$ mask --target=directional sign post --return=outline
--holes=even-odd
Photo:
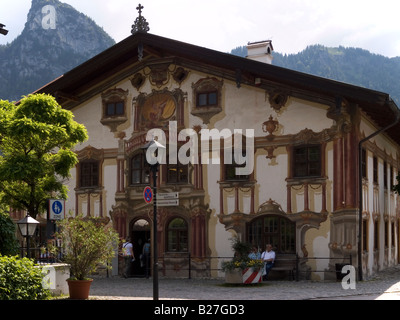
[[[170,193],[161,193],[157,194],[157,200],[165,200],[178,199],[179,197],[179,193],[177,192],[172,192]]]
[[[167,200],[158,200],[157,198],[157,207],[175,206],[179,206],[179,199]]]
[[[171,193],[161,193],[157,195],[157,205],[158,207],[175,206],[179,206],[179,193],[177,192],[173,192]]]

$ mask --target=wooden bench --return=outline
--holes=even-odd
[[[270,271],[270,275],[274,273],[275,272],[287,272],[289,275],[290,280],[298,280],[297,270],[298,266],[298,256],[295,254],[277,254],[275,259],[274,266]]]

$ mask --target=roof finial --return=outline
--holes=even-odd
[[[139,17],[137,18],[132,26],[132,30],[131,33],[134,34],[138,32],[142,32],[146,33],[150,30],[149,25],[145,18],[141,16],[142,10],[145,7],[143,6],[139,3],[138,7],[135,9],[137,9],[139,13]]]

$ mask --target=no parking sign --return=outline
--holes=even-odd
[[[143,195],[144,197],[145,202],[149,204],[150,203],[152,202],[153,198],[153,192],[151,188],[152,187],[146,186],[148,187],[145,187]]]
[[[53,200],[49,200],[49,219],[52,220],[60,220],[64,219],[65,215],[65,200],[59,200],[51,199]]]

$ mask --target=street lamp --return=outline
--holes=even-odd
[[[26,217],[18,221],[17,223],[22,236],[27,239],[27,257],[30,258],[29,244],[29,240],[35,233],[37,226],[39,222],[27,214]]]
[[[149,164],[153,177],[153,300],[158,300],[159,296],[158,291],[158,266],[157,225],[157,174],[159,167],[158,156],[163,156],[163,151],[167,148],[154,139],[143,146],[142,149],[144,152],[145,161]]]
[[[7,35],[8,34],[8,30],[4,29],[5,25],[0,23],[0,34]]]

